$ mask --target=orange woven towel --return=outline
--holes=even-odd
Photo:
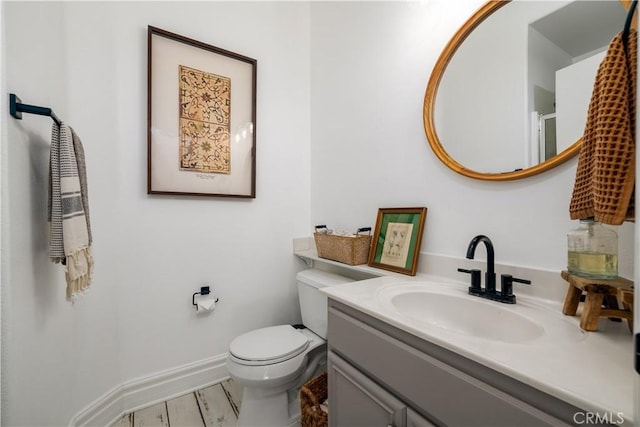
[[[634,220],[635,155],[635,122],[637,51],[637,32],[631,28],[628,39],[628,48],[625,52],[622,33],[614,37],[598,70],[589,108],[569,211],[571,219],[581,219],[592,217],[605,224],[620,225],[626,220]]]

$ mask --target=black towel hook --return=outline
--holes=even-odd
[[[31,105],[23,104],[18,96],[10,92],[9,100],[10,106],[10,115],[16,119],[21,120],[22,118],[22,113],[26,113],[47,116],[51,117],[54,122],[59,126],[60,126],[62,122],[55,114],[51,108]]]

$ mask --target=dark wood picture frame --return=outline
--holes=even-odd
[[[248,198],[256,198],[256,120],[257,60],[155,27],[148,25],[147,188],[147,194]]]
[[[388,270],[408,275],[415,276],[417,269],[419,255],[427,211],[427,207],[415,207],[411,208],[379,208],[368,262],[369,266]]]

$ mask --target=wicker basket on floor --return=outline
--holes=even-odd
[[[313,378],[303,385],[300,391],[301,419],[301,427],[326,427],[328,424],[328,413],[320,406],[327,398],[328,394],[327,385],[327,374],[326,372]]]

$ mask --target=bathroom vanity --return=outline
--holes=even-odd
[[[579,319],[562,315],[559,306],[547,307],[548,302],[522,297],[516,305],[502,304],[466,295],[466,286],[417,278],[403,278],[386,276],[323,289],[329,298],[328,354],[330,425],[428,426],[432,425],[551,426],[590,424],[633,425],[633,372],[631,336],[625,324],[603,321],[602,332],[585,333],[578,326]]]
[[[349,425],[385,426],[478,425],[505,426],[560,426],[574,423],[573,418],[581,409],[567,403],[457,354],[414,336],[331,299],[329,310],[329,353],[328,357],[330,424],[334,426]]]
[[[533,280],[533,285],[514,288],[517,304],[505,304],[468,295],[468,284],[450,276],[459,266],[472,268],[473,263],[427,254],[424,264],[430,266],[430,273],[419,272],[415,278],[365,266],[350,266],[319,258],[310,239],[294,240],[294,253],[309,266],[348,276],[357,281],[322,289],[328,298],[329,425],[404,426],[420,427],[433,425],[468,426],[617,425],[632,426],[636,424],[632,335],[625,322],[600,321],[597,332],[586,332],[579,328],[580,317],[562,315],[562,306],[567,286],[558,273],[499,265],[499,272]]]

